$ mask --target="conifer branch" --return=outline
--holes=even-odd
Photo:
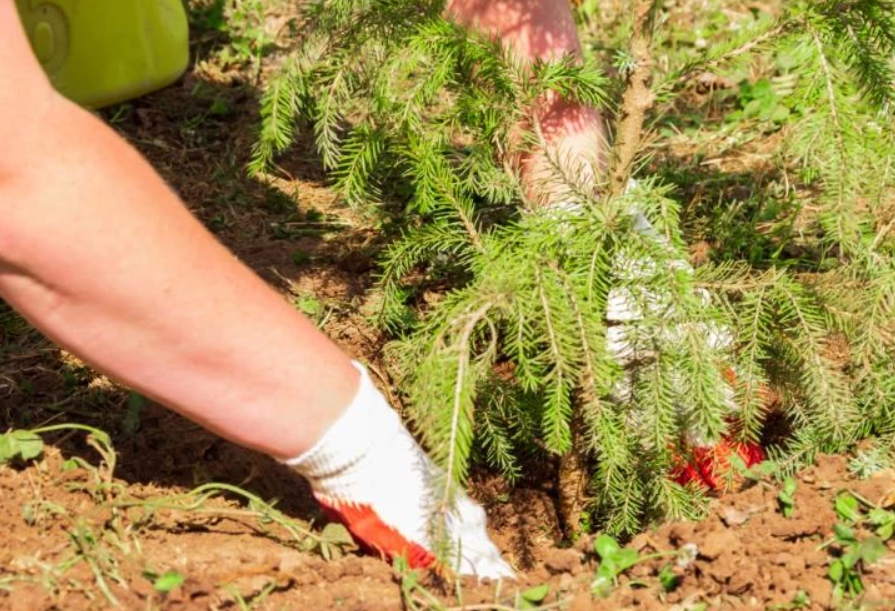
[[[690,431],[716,435],[725,427],[727,386],[715,365],[720,358],[737,370],[736,392],[745,433],[754,438],[762,418],[763,385],[770,379],[781,391],[781,409],[798,427],[788,444],[770,451],[789,470],[820,451],[843,449],[863,434],[879,434],[879,446],[895,455],[895,239],[893,126],[895,23],[892,0],[828,0],[788,3],[777,22],[763,17],[662,75],[651,54],[655,2],[635,0],[630,69],[621,72],[623,91],[607,183],[598,201],[585,163],[547,151],[547,190],[575,211],[520,211],[525,196],[507,160],[527,145],[544,141],[537,120],[526,122],[532,103],[550,91],[588,105],[604,100],[603,78],[596,69],[565,60],[526,67],[515,64],[499,44],[444,19],[440,0],[310,0],[305,44],[286,62],[262,99],[262,125],[252,170],[261,170],[290,145],[302,120],[313,125],[318,150],[345,200],[399,226],[400,237],[387,245],[379,285],[382,323],[395,339],[390,345],[409,396],[408,408],[434,458],[448,473],[433,502],[446,511],[454,484],[465,479],[471,459],[480,459],[514,478],[532,455],[559,454],[563,522],[573,530],[583,502],[602,528],[614,533],[636,531],[646,518],[696,515],[704,501],[664,478],[672,467],[670,445]],[[790,86],[768,97],[787,113],[779,139],[786,143],[773,158],[787,179],[787,195],[758,211],[761,215],[777,206],[797,218],[787,230],[783,218],[773,218],[773,233],[754,232],[749,261],[737,261],[747,225],[730,232],[734,247],[719,235],[718,254],[731,264],[704,263],[692,274],[675,273],[684,246],[674,184],[645,179],[629,192],[629,179],[641,163],[646,120],[659,94],[670,105],[687,76],[768,51],[787,58],[790,67],[774,64]],[[628,293],[644,315],[628,325],[638,358],[622,366],[608,351],[606,317],[613,289]],[[728,330],[736,345],[719,349],[703,335],[707,327]],[[832,334],[849,344],[842,361],[829,359],[825,347]],[[656,228],[649,236],[631,226],[633,206]],[[711,290],[714,306],[693,297],[700,286]],[[515,138],[523,123],[534,133]]]
[[[467,382],[466,378],[470,364],[470,343],[471,337],[476,327],[493,305],[487,302],[469,314],[463,322],[462,329],[456,341],[459,349],[452,402],[452,412],[447,459],[445,463],[446,476],[446,484],[440,508],[445,515],[452,505],[453,493],[456,475],[456,458],[461,418],[465,410],[463,403],[463,391]]]
[[[544,322],[547,334],[547,343],[551,359],[551,394],[561,400],[565,394],[569,392],[569,384],[567,384],[567,364],[554,319],[554,312],[547,295],[548,290],[544,282],[541,266],[536,264],[534,268],[536,287],[544,318]],[[551,430],[547,432],[548,437],[547,442],[548,447],[554,451],[561,453],[568,451],[569,441],[569,428],[568,415],[562,413],[550,414]]]
[[[812,38],[817,49],[819,62],[823,73],[826,93],[828,100],[830,114],[834,127],[834,132],[839,152],[841,163],[847,164],[847,155],[845,143],[842,136],[842,129],[836,97],[833,75],[825,53],[824,46],[816,32],[812,32]]]
[[[747,41],[743,44],[720,55],[712,58],[702,66],[702,70],[710,70],[715,69],[737,58],[753,52],[790,31],[794,24],[788,21],[779,24],[759,35]],[[679,78],[686,78],[687,74],[682,74]]]

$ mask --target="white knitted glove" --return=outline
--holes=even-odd
[[[361,544],[390,560],[404,555],[412,568],[430,567],[436,562],[431,543],[432,501],[439,471],[409,433],[396,413],[373,384],[363,366],[353,363],[362,375],[358,393],[346,411],[331,427],[310,451],[286,462],[309,480],[316,497],[330,517],[343,523]],[[487,534],[485,511],[462,492],[457,495],[455,507],[446,520],[449,538],[454,552],[446,567],[458,574],[496,579],[514,577],[513,572]]]
[[[657,273],[657,262],[624,250],[615,257],[612,274],[626,281],[626,285],[611,288],[607,297],[607,352],[626,370],[612,390],[614,397],[622,401],[634,390],[629,365],[638,360],[650,357],[654,338],[644,337],[641,322],[647,317],[661,314],[676,315],[668,295],[637,285]],[[682,484],[694,483],[710,490],[721,490],[724,485],[725,474],[730,468],[730,457],[737,454],[748,468],[764,460],[764,451],[756,442],[743,442],[724,436],[719,439],[704,439],[691,430],[686,437],[687,455],[681,457],[671,477]],[[734,339],[729,329],[698,321],[689,330],[681,323],[666,326],[658,339],[669,344],[676,342],[689,331],[701,333],[710,347],[721,350],[731,347]],[[666,240],[637,208],[630,210],[634,230],[661,245],[668,245]],[[734,389],[737,377],[734,368],[727,367],[722,372],[727,382],[725,389],[725,401],[729,409],[729,419],[734,422],[739,411]],[[573,217],[582,213],[581,205],[558,202],[543,211],[556,219],[560,232],[564,214]],[[674,259],[668,262],[669,272],[693,272],[692,268],[685,259]],[[641,418],[638,413],[632,411],[629,415],[630,426],[640,426]],[[698,291],[697,296],[709,307],[711,298],[707,291]],[[630,181],[629,190],[636,187],[636,182]]]
[[[731,469],[730,456],[738,456],[748,468],[761,462],[765,455],[760,444],[750,441],[739,441],[726,434],[718,439],[704,439],[691,430],[687,435],[688,454],[680,457],[672,476],[679,484],[694,484],[709,490],[718,491],[724,488],[726,475]],[[674,314],[673,307],[663,295],[644,289],[637,300],[629,288],[614,287],[609,292],[606,318],[610,325],[607,331],[607,350],[624,366],[644,356],[637,340],[639,322],[645,318],[645,311],[654,314],[661,312]],[[645,278],[656,272],[655,262],[623,253],[615,262],[614,273],[630,282]],[[715,349],[728,349],[734,342],[730,329],[700,322],[695,324],[695,330],[703,335],[708,345]],[[722,372],[725,378],[725,402],[729,410],[728,420],[734,422],[740,409],[736,401],[734,386],[737,376],[733,367],[725,367]],[[643,235],[652,237],[660,243],[666,242],[641,213],[636,210],[633,214],[635,230]],[[681,324],[664,330],[662,341],[674,342],[687,331]],[[626,374],[613,391],[618,397],[625,396],[631,389],[630,372]],[[682,259],[670,261],[670,271],[693,271],[688,262]],[[712,299],[707,291],[700,291],[697,295],[708,307]]]

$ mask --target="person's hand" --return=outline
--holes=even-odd
[[[676,457],[670,478],[682,485],[693,485],[715,492],[723,490],[732,467],[731,457],[736,456],[749,468],[765,460],[765,452],[761,445],[753,441],[737,440],[733,435],[725,435],[713,440],[696,439],[690,430],[682,454]],[[638,342],[638,326],[648,310],[672,312],[673,306],[666,296],[645,288],[636,299],[631,288],[613,287],[608,296],[607,319],[610,325],[607,331],[607,350],[624,367],[650,355],[642,353],[651,349],[652,341]],[[716,349],[727,349],[733,344],[734,339],[729,329],[697,322],[693,329],[672,326],[663,330],[662,341],[671,343],[676,341],[686,333],[695,331],[704,337],[707,345]],[[616,262],[615,273],[629,281],[647,278],[656,271],[656,263],[651,260],[623,255]],[[728,421],[733,429],[737,428],[739,407],[736,402],[734,390],[738,382],[735,370],[729,366],[722,373],[726,386],[727,403],[729,410]],[[642,214],[634,212],[634,230],[662,244],[666,242]],[[759,388],[763,409],[767,411],[776,399],[767,388]],[[631,388],[627,374],[616,389],[617,395],[624,396]],[[685,260],[673,260],[670,265],[677,270],[692,271]],[[711,300],[707,292],[697,294],[708,306]]]
[[[408,432],[398,417],[372,383],[364,369],[358,365],[361,375],[360,387],[356,397],[345,413],[310,451],[287,462],[308,479],[318,500],[329,517],[343,523],[363,546],[390,560],[403,555],[412,568],[433,567],[438,560],[433,551],[432,525],[433,505],[439,471]],[[485,527],[485,512],[464,493],[459,493],[445,520],[447,539],[454,551],[444,567],[458,574],[496,579],[513,577],[514,573],[488,536]]]
[[[746,468],[759,464],[766,458],[763,448],[755,442],[748,442],[736,441],[728,437],[724,437],[715,443],[707,445],[699,445],[689,448],[689,456],[679,458],[679,464],[672,474],[672,478],[681,485],[695,485],[708,491],[715,492],[724,490],[726,481],[733,467],[731,460],[731,456],[739,456]]]

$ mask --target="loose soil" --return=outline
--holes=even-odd
[[[173,414],[144,403],[45,341],[13,314],[0,306],[0,430],[30,428],[49,422],[84,422],[109,432],[119,456],[114,474],[70,466],[72,456],[97,466],[101,462],[80,433],[54,434],[42,459],[29,464],[0,467],[0,609],[22,611],[107,609],[115,598],[126,609],[311,609],[386,610],[407,608],[400,579],[386,563],[353,550],[330,561],[292,545],[282,531],[253,517],[245,503],[229,495],[209,500],[198,511],[135,508],[112,510],[109,504],[120,499],[167,499],[210,481],[240,486],[320,532],[324,521],[301,479],[275,462],[222,441]],[[309,141],[298,144],[284,159],[274,179],[250,180],[243,170],[256,133],[257,94],[252,70],[223,69],[213,59],[218,39],[196,34],[193,55],[200,59],[179,83],[161,92],[102,113],[109,123],[140,150],[183,197],[190,209],[240,258],[301,309],[311,314],[346,351],[366,361],[395,406],[401,408],[380,352],[385,339],[367,322],[376,252],[382,238],[334,199]],[[799,473],[794,515],[786,519],[777,508],[777,484],[758,483],[714,501],[704,522],[667,522],[635,538],[630,544],[644,554],[694,548],[697,556],[687,564],[664,558],[641,563],[626,574],[607,599],[590,596],[596,563],[590,538],[563,547],[550,486],[530,481],[511,491],[502,481],[481,476],[471,491],[487,507],[493,538],[520,574],[518,582],[499,585],[464,582],[459,599],[453,584],[428,575],[421,583],[449,608],[485,609],[497,601],[513,607],[515,592],[546,583],[551,589],[544,603],[571,610],[606,609],[788,608],[800,589],[808,594],[812,610],[837,607],[826,571],[838,548],[826,545],[836,521],[832,503],[839,490],[850,490],[874,502],[889,502],[895,490],[895,474],[884,472],[864,481],[850,477],[844,457],[820,457],[815,465]],[[866,569],[864,605],[895,608],[895,554],[890,554]],[[154,577],[171,569],[186,577],[166,595],[153,588]],[[680,585],[669,593],[660,589],[657,574],[669,563]],[[416,589],[410,600],[426,596]]]
[[[353,551],[332,561],[294,549],[244,515],[227,515],[241,506],[233,500],[217,499],[205,503],[205,513],[159,510],[149,518],[144,511],[125,511],[115,521],[112,511],[95,496],[96,486],[89,469],[64,470],[65,452],[51,446],[41,462],[22,468],[0,467],[0,531],[5,544],[0,553],[0,608],[17,611],[104,609],[113,607],[96,586],[95,567],[102,567],[109,592],[125,608],[187,610],[240,608],[240,600],[256,609],[346,609],[370,611],[404,609],[399,578],[385,562]],[[834,545],[826,546],[837,518],[832,505],[837,494],[847,490],[880,505],[895,504],[895,474],[886,471],[863,481],[848,475],[846,458],[821,456],[814,466],[800,472],[793,516],[783,517],[777,503],[778,486],[759,483],[713,501],[709,518],[699,522],[669,522],[638,536],[628,544],[644,554],[690,548],[695,556],[686,562],[665,557],[643,562],[623,576],[608,598],[594,598],[590,592],[596,566],[590,537],[567,549],[556,544],[556,519],[549,496],[536,490],[516,490],[507,498],[479,498],[488,507],[492,535],[507,557],[520,571],[519,582],[500,585],[463,581],[461,602],[449,586],[430,575],[422,581],[429,593],[453,608],[483,609],[496,602],[512,604],[517,591],[547,583],[551,590],[545,602],[570,611],[633,609],[697,609],[701,603],[712,609],[786,609],[800,590],[808,594],[811,609],[838,608],[827,574],[830,561],[841,551]],[[152,448],[132,454],[124,450],[117,498],[159,498],[179,492],[177,487],[163,481],[141,482],[140,474],[124,467],[129,461],[162,467],[154,473],[176,477],[176,471],[204,466],[261,494],[265,491],[283,496],[281,510],[298,517],[316,517],[305,488],[293,474],[262,458],[204,436],[181,439],[175,422],[167,422],[170,434]],[[895,603],[895,555],[888,555],[865,570],[863,605],[890,609]],[[171,569],[187,577],[185,581],[165,596],[154,590],[148,569],[157,575]],[[678,587],[668,593],[659,586],[658,573],[669,565],[678,579]],[[71,544],[78,537],[88,542],[78,547]]]

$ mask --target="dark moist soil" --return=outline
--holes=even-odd
[[[48,343],[0,305],[0,430],[35,427],[48,422],[84,422],[109,432],[119,456],[113,479],[100,485],[88,469],[63,470],[64,461],[74,456],[98,465],[96,453],[84,444],[82,434],[56,434],[41,461],[0,470],[0,609],[30,611],[104,609],[112,606],[101,585],[127,609],[310,609],[387,610],[404,608],[399,580],[385,562],[353,552],[332,561],[292,548],[260,530],[256,519],[220,513],[247,508],[233,500],[214,499],[203,506],[213,513],[158,510],[151,514],[130,509],[115,519],[103,498],[169,498],[206,482],[224,482],[245,488],[296,519],[321,521],[305,484],[290,471],[268,459],[222,441],[171,413],[141,402]],[[368,362],[378,384],[400,410],[381,352],[384,339],[367,321],[376,253],[383,238],[334,199],[308,139],[284,157],[274,179],[253,180],[243,171],[256,134],[257,92],[251,70],[223,70],[212,60],[216,39],[196,34],[193,55],[201,59],[180,82],[166,90],[102,113],[114,128],[141,150],[196,214],[240,259],[317,320],[347,352]],[[777,509],[777,486],[758,484],[713,502],[710,517],[701,523],[668,523],[635,538],[632,543],[642,554],[696,547],[697,558],[683,567],[664,557],[634,567],[606,600],[590,597],[595,568],[591,540],[585,539],[572,548],[561,548],[557,516],[547,487],[510,490],[498,479],[475,482],[472,493],[487,507],[493,538],[521,575],[517,584],[465,584],[461,603],[470,606],[501,601],[512,606],[514,592],[545,583],[551,587],[546,603],[562,600],[565,609],[625,609],[768,608],[787,609],[800,589],[808,594],[813,609],[834,607],[827,571],[836,546],[822,547],[834,525],[833,500],[839,490],[849,489],[874,502],[893,495],[895,480],[889,472],[861,482],[848,476],[844,457],[824,457],[800,475],[793,517],[785,519]],[[882,608],[895,607],[895,555],[889,555],[866,569],[864,603]],[[153,577],[169,569],[187,577],[166,596],[152,588]],[[428,576],[422,583],[440,600],[462,609],[453,589]],[[657,575],[669,563],[678,577],[679,586],[668,594],[659,589]]]

